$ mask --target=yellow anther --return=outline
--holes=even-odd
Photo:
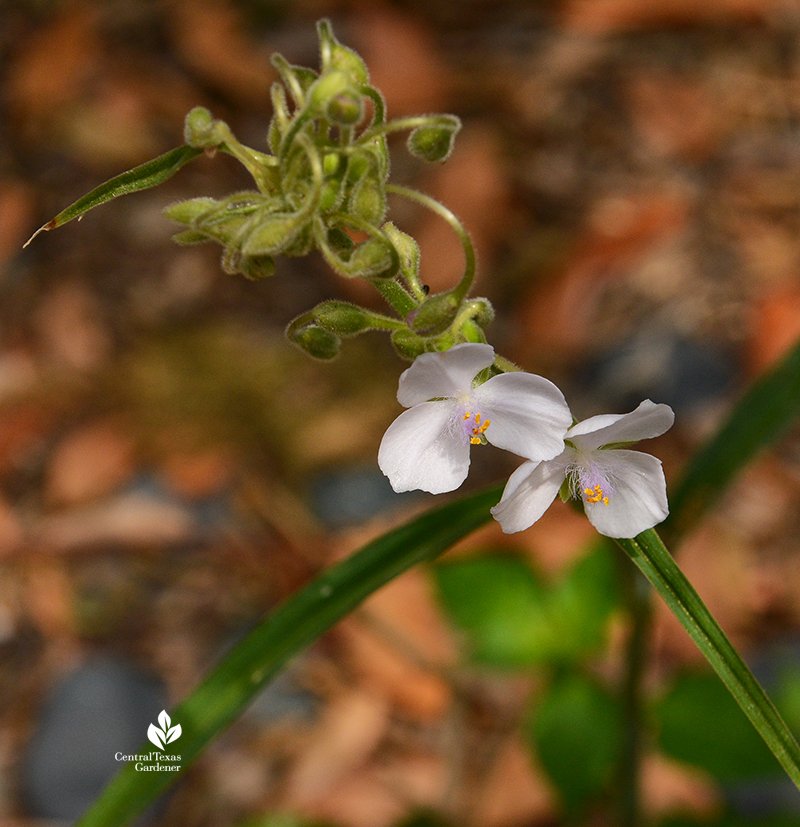
[[[598,483],[593,489],[588,487],[584,489],[584,494],[588,503],[601,503],[604,505],[609,505],[609,498],[605,494],[601,486]]]
[[[472,436],[469,441],[473,444],[480,444],[485,441],[484,434],[491,423],[489,419],[481,423],[481,414],[477,413],[473,415],[471,412],[465,412],[463,416],[463,420],[466,421],[474,418],[474,425],[471,429]]]
[[[483,424],[478,425],[478,415],[476,418],[476,424],[478,427],[473,428],[472,431],[474,437],[479,438],[484,433],[491,423],[490,420],[486,420]]]

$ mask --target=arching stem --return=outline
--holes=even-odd
[[[469,292],[476,272],[476,258],[474,248],[467,232],[459,220],[449,209],[433,198],[417,191],[403,186],[387,184],[385,191],[413,200],[431,210],[444,219],[451,227],[458,237],[464,252],[465,261],[464,272],[459,283],[451,292],[454,303],[460,304]]]

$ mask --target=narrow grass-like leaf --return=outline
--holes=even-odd
[[[800,747],[773,704],[672,557],[655,531],[651,529],[632,539],[618,539],[618,544],[641,570],[680,622],[726,686],[797,787],[800,789]]]
[[[238,716],[252,699],[289,660],[321,635],[378,588],[416,564],[434,558],[490,519],[490,508],[499,501],[503,489],[495,487],[484,492],[466,497],[431,511],[368,544],[355,554],[323,573],[283,603],[229,653],[194,692],[172,712],[171,719],[182,726],[180,749],[182,769],[186,768],[211,739]],[[181,772],[140,772],[130,762],[119,773],[78,823],[77,827],[117,827],[128,823],[173,782]]]
[[[201,154],[203,150],[184,145],[110,179],[76,201],[36,231],[23,246],[27,246],[39,233],[57,228],[71,220],[80,217],[91,209],[120,196],[150,188],[162,183],[171,177],[186,164]]]
[[[800,341],[786,356],[754,382],[733,409],[725,423],[708,443],[690,461],[680,482],[670,493],[671,516],[661,530],[665,537],[672,537],[682,533],[699,519],[722,493],[741,469],[761,450],[782,436],[800,416]]]

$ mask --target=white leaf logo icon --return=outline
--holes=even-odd
[[[148,735],[148,739],[160,749],[164,750],[164,733],[153,724],[150,724],[147,735]]]
[[[172,727],[170,718],[166,711],[162,710],[158,717],[158,721],[160,728],[154,724],[150,724],[147,734],[149,740],[160,749],[163,750],[166,744],[175,740],[181,735],[182,731],[180,724]]]

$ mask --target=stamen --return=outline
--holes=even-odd
[[[476,425],[477,427],[473,428],[472,432],[474,436],[479,438],[487,429],[491,423],[491,420],[486,420],[483,424],[479,424],[480,414],[477,414],[475,418]]]
[[[604,505],[609,505],[609,498],[605,494],[600,484],[596,484],[593,489],[588,487],[584,488],[584,493],[587,502],[594,503],[600,502]]]
[[[470,411],[463,413],[463,419],[465,422],[473,418],[475,427],[470,428],[471,435],[469,438],[471,444],[480,444],[486,441],[484,435],[487,428],[491,425],[491,420],[486,420],[481,422],[481,413],[472,414]]]

